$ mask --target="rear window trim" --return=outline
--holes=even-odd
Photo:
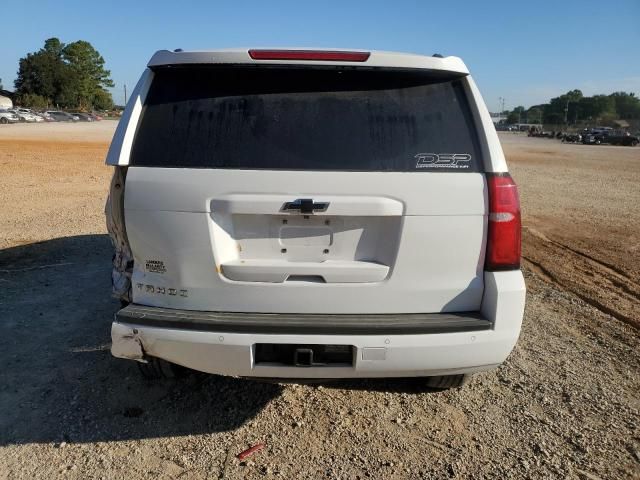
[[[151,71],[156,72],[167,69],[216,68],[227,68],[268,69],[301,69],[301,68],[313,70],[347,70],[370,71],[385,71],[397,73],[422,73],[433,78],[442,77],[443,81],[459,79],[469,76],[469,73],[442,69],[417,68],[403,67],[389,67],[377,66],[336,64],[332,65],[312,63],[235,63],[221,62],[217,63],[211,62],[210,63],[168,64],[148,66]]]

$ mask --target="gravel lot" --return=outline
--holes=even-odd
[[[371,478],[538,478],[607,479],[640,478],[640,338],[638,334],[640,265],[640,148],[581,146],[508,134],[501,136],[515,178],[520,184],[524,215],[524,251],[528,296],[524,327],[518,346],[505,364],[495,372],[478,375],[470,385],[450,392],[428,392],[415,381],[358,381],[306,386],[262,383],[194,374],[180,381],[151,383],[141,380],[134,363],[111,358],[108,350],[110,318],[119,305],[109,297],[110,246],[101,214],[111,170],[102,164],[115,123],[105,121],[93,124],[8,125],[0,127],[0,288],[0,358],[4,367],[0,372],[0,478]],[[261,441],[266,447],[241,463],[234,455]]]

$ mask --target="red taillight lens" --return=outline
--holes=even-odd
[[[261,60],[297,60],[320,61],[334,61],[357,62],[365,62],[370,56],[369,52],[330,51],[295,50],[249,50],[249,54],[252,59]]]
[[[519,197],[516,184],[508,173],[497,174],[487,174],[489,209],[487,248],[485,270],[490,271],[519,269],[521,253],[521,221]]]

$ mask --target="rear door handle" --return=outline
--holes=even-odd
[[[314,202],[313,199],[296,199],[295,201],[289,202],[285,202],[280,211],[293,212],[298,212],[302,214],[312,214],[315,212],[323,212],[327,210],[330,202]]]

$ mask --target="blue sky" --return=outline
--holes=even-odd
[[[585,94],[606,93],[619,90],[632,91],[640,96],[640,0],[472,1],[328,1],[320,2],[288,1],[145,1],[135,0],[100,2],[68,0],[21,0],[3,3],[2,16],[5,20],[0,30],[0,76],[5,87],[12,89],[19,58],[42,47],[44,40],[54,36],[66,43],[81,39],[91,42],[103,56],[116,84],[113,92],[116,103],[123,102],[123,85],[132,88],[152,53],[159,49],[193,49],[274,46],[333,47],[404,51],[430,55],[435,52],[462,57],[474,76],[490,110],[497,110],[499,96],[505,97],[507,108],[540,103],[573,88],[580,88]]]

